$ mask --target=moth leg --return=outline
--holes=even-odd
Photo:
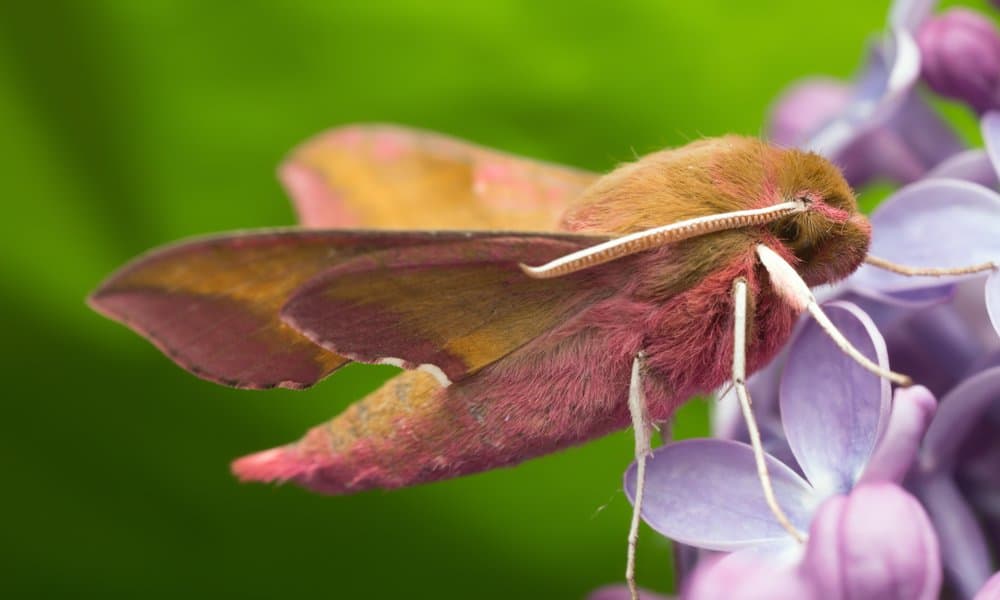
[[[809,288],[799,275],[781,256],[764,244],[758,244],[756,250],[761,261],[769,273],[772,285],[783,299],[799,311],[808,311],[826,333],[842,351],[867,370],[879,376],[905,387],[912,385],[912,381],[908,376],[893,372],[876,364],[854,347],[835,326],[823,311]]]
[[[878,268],[902,275],[909,276],[946,276],[971,274],[993,270],[997,270],[1000,266],[993,262],[987,262],[963,267],[945,268],[921,268],[902,265],[870,255],[865,257],[865,263]]]
[[[732,385],[735,389],[748,430],[758,474],[767,504],[778,522],[796,541],[802,543],[805,537],[790,521],[778,503],[773,490],[765,459],[765,455],[756,421],[753,415],[749,393],[746,384],[746,332],[748,320],[747,284],[745,279],[739,278],[733,283],[734,309],[734,344],[732,374]]]
[[[654,427],[649,416],[642,386],[642,374],[646,357],[644,352],[640,351],[633,362],[631,374],[629,394],[629,404],[635,439],[635,457],[637,466],[636,477],[636,488],[631,523],[628,536],[627,563],[625,576],[632,600],[639,600],[638,588],[635,579],[635,562],[645,482],[646,459],[651,456],[651,435]]]

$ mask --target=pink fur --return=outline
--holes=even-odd
[[[595,305],[505,358],[451,387],[439,390],[433,399],[414,410],[394,410],[385,436],[360,436],[344,450],[331,452],[332,443],[350,424],[340,418],[311,430],[300,442],[238,460],[232,468],[243,480],[291,480],[311,489],[332,494],[351,493],[373,488],[397,488],[509,465],[598,437],[629,425],[627,397],[631,362],[641,348],[648,354],[645,390],[653,419],[667,420],[679,404],[694,394],[715,389],[730,377],[733,339],[732,280],[745,276],[757,301],[757,319],[749,340],[749,367],[754,370],[769,361],[789,334],[796,315],[762,284],[762,275],[751,252],[717,271],[692,288],[662,303],[637,299],[629,289]]]

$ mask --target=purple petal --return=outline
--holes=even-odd
[[[921,442],[934,414],[936,407],[936,400],[929,390],[921,386],[902,388],[896,390],[888,426],[861,478],[861,482],[888,481],[900,484],[913,465]]]
[[[891,6],[888,20],[889,24],[892,29],[901,29],[911,31],[915,30],[932,12],[937,4],[937,0],[896,0]]]
[[[808,321],[790,347],[789,358],[782,379],[780,396],[781,412],[788,441],[799,464],[814,488],[824,496],[850,491],[862,472],[888,420],[890,392],[888,382],[866,370],[839,349],[815,321]],[[889,365],[884,341],[870,318],[853,304],[838,302],[824,305],[824,309],[834,324],[859,351],[883,367]]]
[[[940,305],[919,311],[911,311],[901,319],[886,325],[877,322],[886,340],[895,370],[912,375],[918,383],[927,387],[937,396],[945,394],[968,374],[987,367],[983,361],[989,358],[991,344],[1000,346],[1000,342],[987,321],[983,305],[981,284],[975,280],[961,286],[960,293],[952,303]],[[975,293],[973,297],[977,304],[964,305],[969,286]],[[971,319],[982,312],[982,319]],[[985,327],[987,336],[980,335]]]
[[[628,587],[624,585],[609,585],[596,589],[587,596],[587,600],[630,600],[631,596]],[[668,600],[669,597],[646,590],[640,588],[639,593],[640,600]]]
[[[940,557],[937,540],[929,518],[916,499],[897,485],[889,483],[869,483],[855,488],[849,496],[835,496],[821,506],[814,520],[802,565],[803,571],[814,583],[824,598],[870,598],[911,600],[936,598],[941,584]]]
[[[794,564],[780,563],[763,556],[755,556],[739,553],[726,556],[700,566],[691,578],[691,582],[683,595],[685,600],[757,600],[762,599],[787,600],[810,600],[823,598]]]
[[[996,172],[1000,174],[1000,111],[992,111],[985,114],[981,120],[981,129],[985,147]]]
[[[915,491],[929,513],[939,540],[945,570],[962,597],[972,597],[992,573],[988,547],[974,515],[949,476],[939,475],[926,478],[915,483]]]
[[[885,81],[885,87],[873,116],[878,120],[890,116],[906,98],[920,74],[920,50],[912,36],[907,30],[897,29],[889,33],[884,42],[881,50],[886,57],[886,63],[889,67],[888,76]]]
[[[880,127],[860,134],[848,144],[830,156],[831,160],[841,168],[846,179],[855,187],[863,185],[873,179],[883,177],[902,183],[914,182],[925,174],[927,167],[922,160],[897,131],[884,127]]]
[[[903,183],[910,183],[925,175],[927,171],[965,147],[952,128],[920,94],[912,92],[913,78],[919,62],[908,34],[902,32],[886,40],[882,48],[876,48],[868,68],[856,88],[857,96],[844,112],[839,122],[835,121],[813,138],[809,145],[824,153],[842,168],[844,175],[852,185],[859,186],[875,178],[884,178]],[[886,56],[894,62],[887,66],[882,58]]]
[[[760,421],[778,420],[778,394],[781,372],[784,368],[786,353],[782,350],[768,365],[751,375],[747,381],[747,388],[753,403],[755,414]],[[712,414],[712,427],[714,437],[736,440],[746,440],[746,428],[735,391],[732,386],[727,386],[725,395],[719,396]]]
[[[656,449],[647,464],[646,488],[641,516],[651,527],[675,541],[705,549],[729,551],[775,542],[792,542],[790,536],[776,521],[765,501],[750,447],[742,443],[710,439],[692,439],[665,445]],[[793,524],[805,531],[817,501],[809,485],[785,465],[769,456],[767,462],[775,493],[779,503]],[[634,498],[637,465],[633,463],[625,474],[625,489],[630,500]]]
[[[998,183],[997,173],[989,154],[983,150],[978,148],[967,150],[957,153],[940,163],[925,175],[926,178],[943,178],[958,179],[975,183],[992,188],[996,187]]]
[[[1000,572],[997,572],[991,577],[975,596],[972,600],[1000,600]]]
[[[986,306],[990,320],[996,332],[1000,335],[1000,272],[995,271],[988,277],[985,288]]]
[[[796,83],[782,93],[772,109],[768,130],[768,138],[776,144],[784,146],[798,146],[813,132],[842,112],[851,98],[852,93],[849,85],[839,80],[828,78],[810,78]]]
[[[804,144],[806,148],[830,157],[836,156],[860,135],[881,124],[893,114],[912,88],[919,75],[919,51],[911,35],[903,31],[896,31],[888,37],[883,45],[874,48],[869,55],[869,61],[858,80],[854,97],[842,115],[819,130]]]
[[[880,304],[889,305],[890,310],[901,308],[921,308],[941,304],[949,301],[955,296],[955,286],[952,282],[936,286],[898,291],[885,291],[869,288],[862,288],[855,290],[857,296],[861,296],[865,299],[877,300]],[[871,302],[858,301],[858,299],[849,299],[855,302],[865,310],[881,328],[880,319],[875,316],[870,309]],[[852,289],[848,285],[846,289]]]
[[[736,440],[742,440],[745,427],[735,390],[728,389],[721,396],[716,391],[716,403],[712,406],[711,419],[711,428],[713,437],[721,439]]]
[[[1000,367],[994,367],[968,378],[943,397],[936,415],[928,428],[921,451],[921,468],[926,472],[948,472],[953,469],[959,449],[966,437],[981,420],[994,404],[1000,402]]]
[[[982,186],[964,181],[945,179],[931,179],[906,186],[882,204],[871,217],[873,232],[871,254],[904,265],[920,267],[960,267],[998,259],[1000,252],[1000,195]],[[959,278],[906,277],[864,265],[848,280],[855,290],[899,291],[939,286]]]
[[[672,542],[671,552],[673,559],[674,583],[674,589],[681,590],[685,587],[701,561],[703,556],[711,553],[697,548],[676,542]]]
[[[946,121],[938,113],[920,93],[909,93],[903,100],[891,119],[889,126],[901,138],[925,171],[931,169],[952,156],[964,150],[966,146],[957,135],[953,127]]]

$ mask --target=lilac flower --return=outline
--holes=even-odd
[[[996,567],[989,562],[988,543],[1000,548],[1000,469],[1000,398],[983,398],[984,389],[1000,396],[1000,377],[989,369],[1000,367],[1000,274],[989,274],[983,294],[982,275],[964,283],[931,278],[903,278],[866,267],[832,293],[860,304],[884,333],[894,368],[909,374],[944,400],[921,449],[917,467],[896,460],[892,480],[899,481],[909,469],[906,486],[925,505],[939,537],[945,570],[950,584],[960,597],[971,598]],[[873,253],[906,264],[961,265],[1000,258],[1000,195],[982,184],[950,178],[946,170],[958,164],[957,158],[938,168],[944,177],[929,174],[927,179],[899,190],[873,214]],[[778,419],[779,378],[788,353],[751,378],[749,384],[768,451],[784,458],[793,454]],[[986,151],[965,154],[969,172],[985,184],[995,186],[997,173],[990,159],[1000,157],[1000,114],[989,113],[982,120]],[[722,398],[715,416],[715,434],[732,439],[743,439],[742,422],[733,398]],[[880,453],[891,446],[887,440],[902,438],[888,434],[879,447]],[[865,480],[883,470],[868,464]],[[920,438],[902,436],[912,444]]]
[[[994,568],[990,562],[987,541],[977,522],[974,507],[995,526],[1000,524],[1000,516],[997,512],[996,498],[1000,496],[1000,472],[996,463],[1000,450],[1000,366],[993,366],[966,379],[942,398],[941,407],[929,428],[921,448],[918,464],[908,483],[927,508],[940,538],[945,569],[961,597],[972,597],[992,575]],[[994,359],[1000,365],[1000,353]]]
[[[922,60],[922,77],[929,87],[942,96],[963,101],[980,113],[1000,107],[1000,34],[991,21],[979,13],[967,9],[955,8],[929,19],[920,27],[917,38]]]
[[[888,430],[862,478],[902,480],[900,469],[910,470],[904,484],[926,507],[939,539],[945,572],[958,597],[970,598],[996,567],[989,562],[988,544],[1000,548],[1000,470],[996,469],[1000,461],[1000,340],[990,326],[979,282],[971,281],[960,284],[952,300],[929,308],[886,303],[855,297],[884,333],[886,344],[894,368],[913,376],[942,399],[919,451],[919,460],[909,466],[905,460],[883,461],[877,455],[888,452],[912,456],[916,435],[900,435],[891,431],[907,421],[894,412]],[[763,427],[765,447],[778,454],[790,454],[788,443],[777,425],[778,376],[784,361],[779,361],[749,379],[758,419],[771,424]],[[716,432],[739,439],[742,423],[736,418],[716,418]],[[914,431],[925,428],[929,412],[922,419],[913,414],[908,418]],[[728,397],[720,401],[719,408],[731,406]],[[890,440],[905,440],[902,449]]]
[[[903,187],[884,202],[871,216],[873,232],[871,252],[875,256],[910,266],[958,267],[985,262],[1000,263],[1000,193],[978,184],[956,179],[934,177]],[[895,303],[904,302],[908,295],[934,293],[946,289],[955,278],[906,277],[864,265],[840,289]],[[1000,171],[1000,138],[1000,113],[988,113],[982,120],[988,155],[993,161],[994,174]],[[985,287],[986,305],[996,332],[1000,335],[1000,273],[995,270],[988,277]]]
[[[925,513],[916,500],[897,485],[885,482],[859,485],[850,495],[833,497],[823,504],[815,517],[809,538],[798,561],[782,561],[760,554],[737,553],[703,565],[692,578],[683,597],[694,600],[760,598],[798,600],[823,600],[833,598],[927,599],[936,597],[940,582],[940,571],[936,566],[938,555],[936,540]]]
[[[876,177],[884,177],[904,183],[914,181],[947,158],[962,150],[961,142],[914,88],[920,73],[920,53],[912,34],[937,3],[924,0],[896,0],[890,12],[890,33],[873,45],[864,68],[853,85],[838,85],[827,79],[814,79],[794,85],[776,104],[771,117],[770,136],[779,143],[813,150],[826,156],[839,165],[852,185],[859,186]]]
[[[764,501],[750,448],[743,443],[721,440],[687,440],[658,448],[649,464],[644,520],[667,537],[700,548],[734,553],[712,566],[698,569],[686,598],[712,598],[719,580],[766,583],[775,597],[834,597],[864,592],[871,597],[934,597],[941,580],[936,538],[921,505],[897,484],[910,466],[934,406],[933,396],[923,387],[899,392],[890,419],[888,385],[843,355],[814,323],[806,322],[792,344],[781,380],[780,404],[788,446],[805,478],[792,467],[769,455],[768,464],[778,501],[794,526],[810,536],[804,547],[797,544],[778,524]],[[885,345],[871,320],[858,308],[845,302],[826,306],[830,316],[847,337],[867,355],[887,365]],[[634,492],[634,465],[626,475],[626,492]],[[732,595],[747,587],[726,587]]]

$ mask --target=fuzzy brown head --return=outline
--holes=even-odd
[[[869,222],[859,211],[853,192],[837,167],[819,155],[792,149],[773,149],[778,155],[777,185],[779,195],[786,200],[799,199],[807,204],[809,210],[780,219],[768,228],[800,260],[794,266],[810,286],[833,282],[847,277],[861,265],[870,246],[871,230]]]
[[[568,230],[619,235],[637,232],[692,218],[766,207],[801,198],[808,203],[808,210],[765,225],[715,234],[674,245],[674,255],[682,257],[676,266],[664,267],[667,280],[692,282],[701,278],[719,258],[744,252],[761,242],[774,244],[777,238],[798,260],[794,266],[810,286],[831,282],[847,277],[862,263],[870,242],[870,225],[859,211],[851,188],[834,165],[817,154],[780,148],[754,138],[730,135],[696,141],[683,147],[653,153],[622,166],[595,182],[563,216],[562,226]]]

